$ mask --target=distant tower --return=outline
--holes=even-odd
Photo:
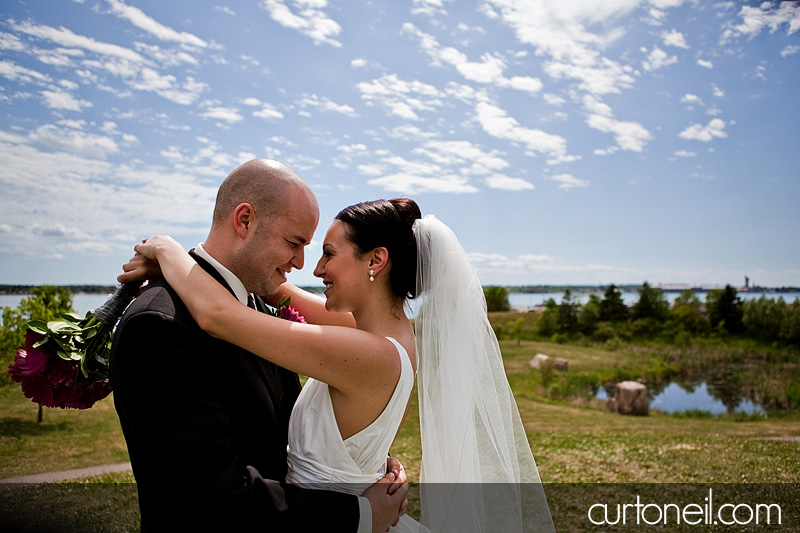
[[[747,276],[745,276],[745,290],[749,290],[749,277]]]

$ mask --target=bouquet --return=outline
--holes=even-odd
[[[86,313],[84,317],[71,313],[61,314],[57,320],[46,322],[34,320],[28,322],[24,349],[19,350],[8,371],[11,378],[22,385],[23,394],[34,402],[47,407],[86,409],[107,396],[112,391],[108,382],[108,365],[113,332],[119,318],[140,289],[141,281],[120,284],[112,296],[101,306]]]

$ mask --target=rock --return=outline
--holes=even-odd
[[[607,406],[610,412],[616,412],[616,401],[612,396],[607,402]]]
[[[616,412],[620,414],[641,415],[647,415],[649,411],[649,396],[646,386],[640,383],[632,381],[625,381],[616,384],[613,400]]]
[[[539,368],[545,361],[549,361],[550,357],[544,354],[539,353],[535,355],[533,359],[529,363],[529,365],[534,368]]]
[[[563,358],[556,358],[555,361],[555,369],[561,371],[567,371],[568,367],[568,360],[567,360]]]

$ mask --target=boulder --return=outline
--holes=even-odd
[[[535,355],[533,359],[529,363],[529,365],[534,368],[539,368],[542,364],[550,359],[550,357],[544,354],[539,353]]]
[[[567,360],[563,358],[556,358],[555,361],[555,369],[561,371],[567,371],[568,369],[568,360]]]
[[[618,414],[641,415],[647,415],[649,411],[649,396],[646,386],[640,383],[632,381],[625,381],[616,384],[614,396],[609,402],[609,409],[615,410]]]

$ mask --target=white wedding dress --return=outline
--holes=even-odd
[[[302,485],[310,488],[332,490],[360,495],[385,474],[388,452],[403,419],[414,384],[414,371],[406,351],[402,345],[393,338],[386,337],[396,346],[401,363],[401,373],[392,396],[383,412],[367,427],[346,439],[342,439],[335,416],[328,385],[311,377],[307,380],[294,406],[289,425],[287,482]],[[404,516],[393,532],[424,531],[421,525],[408,516]]]

